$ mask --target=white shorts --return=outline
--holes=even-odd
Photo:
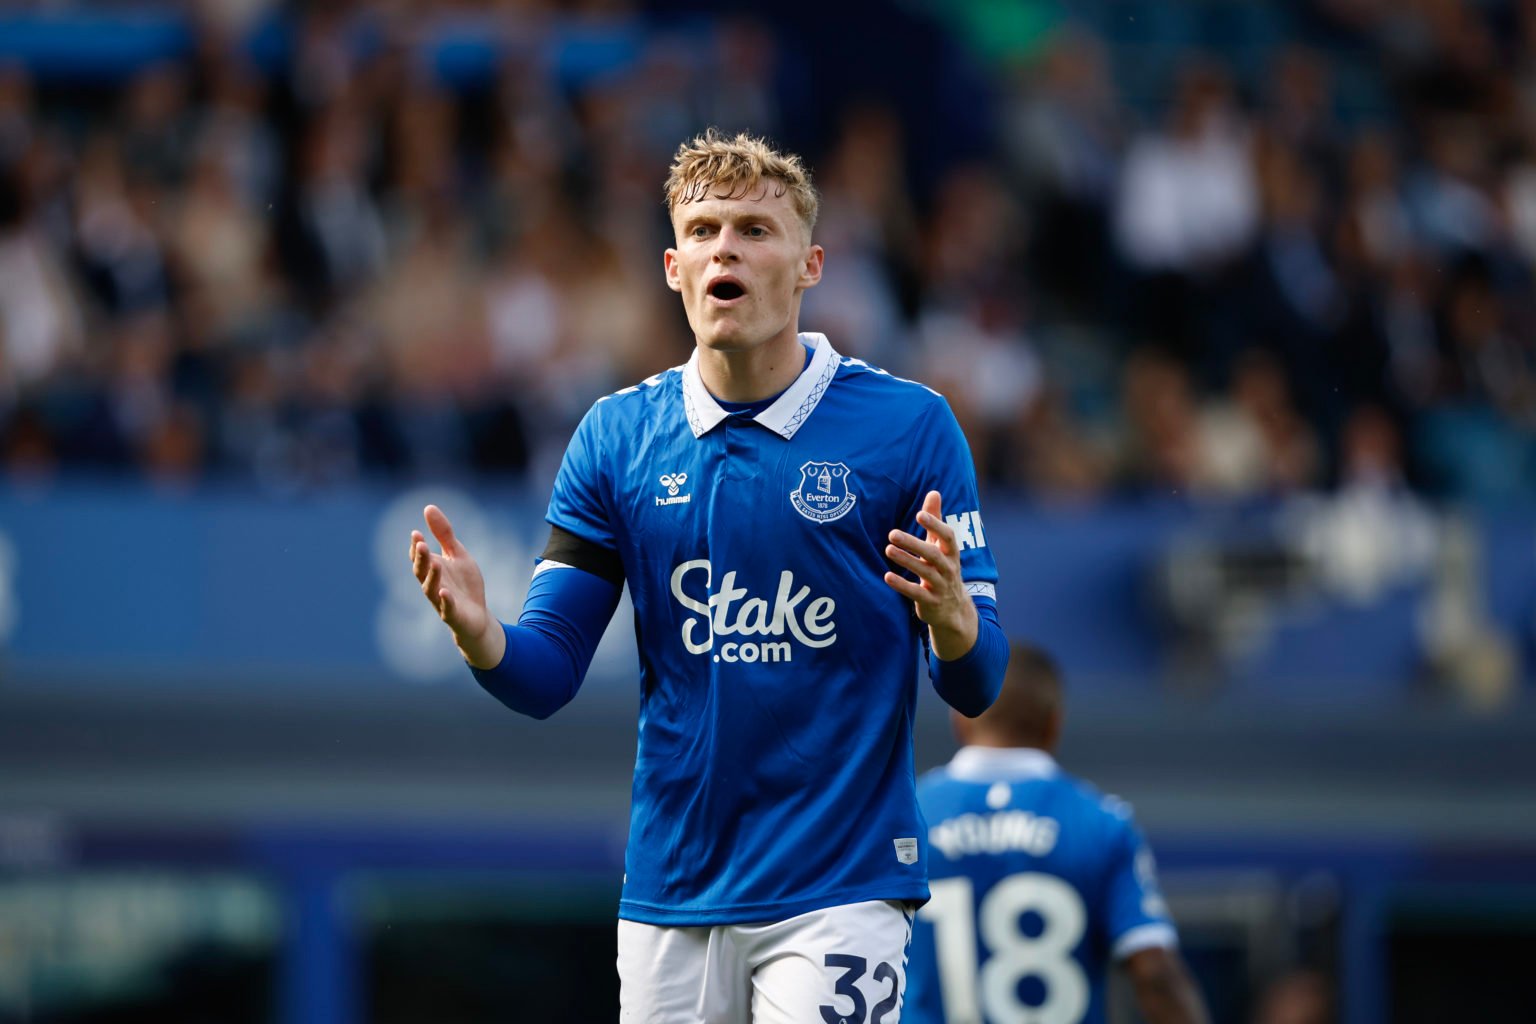
[[[871,901],[818,910],[774,923],[685,927],[648,925],[621,919],[618,924],[618,970],[621,986],[621,1024],[898,1024],[904,991],[907,948],[913,928],[910,905],[895,901]]]

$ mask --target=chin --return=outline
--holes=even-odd
[[[716,351],[738,351],[752,348],[761,343],[761,339],[755,340],[746,330],[732,326],[720,328],[696,335],[699,346]]]

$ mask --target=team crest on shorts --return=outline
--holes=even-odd
[[[844,463],[808,462],[801,466],[801,479],[798,486],[790,492],[790,500],[796,511],[806,518],[815,522],[829,522],[840,518],[848,513],[856,503],[858,497],[849,490],[850,471]]]

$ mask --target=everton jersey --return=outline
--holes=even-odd
[[[968,446],[947,404],[937,393],[835,352],[823,335],[801,334],[807,362],[794,385],[757,414],[727,412],[705,389],[694,359],[597,402],[577,427],[555,483],[547,520],[618,558],[634,604],[639,654],[640,714],[621,917],[656,924],[718,924],[780,919],[825,907],[873,899],[926,899],[926,847],[915,792],[911,739],[919,654],[927,632],[908,601],[885,584],[887,534],[896,527],[923,537],[915,518],[929,489],[941,492],[946,521],[955,528],[968,589],[978,601],[994,600],[996,568],[987,543]]]
[[[1173,947],[1177,937],[1156,883],[1153,858],[1133,822],[1127,805],[1058,770],[1051,756],[1039,750],[966,747],[947,766],[924,775],[917,790],[928,825],[932,900],[919,911],[911,946],[904,1024],[996,1024],[1024,1020],[1071,1024],[1103,1024],[1103,993],[1106,964],[1153,946]]]

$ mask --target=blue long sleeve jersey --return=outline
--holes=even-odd
[[[995,609],[996,566],[984,530],[970,455],[954,415],[938,393],[836,353],[822,335],[805,334],[807,361],[799,379],[765,408],[731,412],[705,390],[694,360],[596,402],[575,432],[556,480],[548,514],[553,533],[500,666],[475,675],[490,692],[518,711],[544,718],[573,697],[625,582],[630,587],[639,652],[639,732],[621,917],[656,924],[699,925],[781,919],[824,907],[873,899],[927,899],[927,834],[917,805],[911,743],[918,661],[927,633],[908,600],[885,584],[887,534],[897,527],[922,537],[915,518],[928,491],[939,491],[981,625],[974,649],[951,663],[928,656],[933,684],[948,703],[972,715],[995,699],[1008,654]]]

